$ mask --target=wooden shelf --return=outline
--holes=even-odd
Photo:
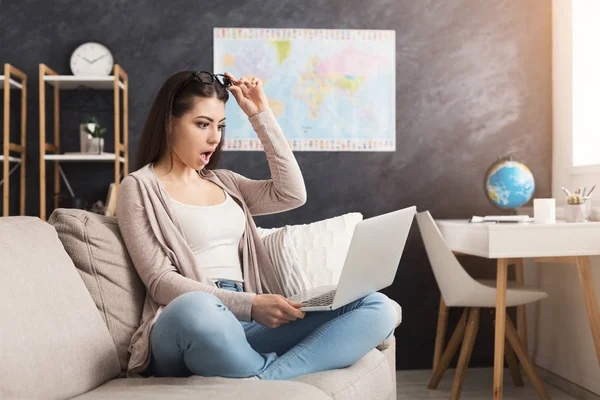
[[[9,156],[8,159],[9,162],[20,163],[21,161],[21,159],[16,157]],[[4,161],[4,156],[2,155],[0,155],[0,161]]]
[[[39,139],[40,147],[39,159],[40,173],[40,219],[46,220],[47,209],[46,198],[47,161],[52,161],[56,164],[67,162],[81,163],[98,162],[114,165],[114,190],[117,194],[122,174],[127,176],[129,167],[128,144],[128,93],[129,89],[127,73],[116,63],[113,68],[113,74],[109,76],[105,75],[86,76],[60,75],[43,63],[39,66],[39,101],[40,119],[39,123],[40,133]],[[100,153],[102,154],[76,152],[70,153],[60,147],[60,91],[65,90],[72,90],[80,88],[87,89],[107,90],[112,91],[114,112],[114,153]],[[52,136],[46,130],[46,92],[50,92],[54,95],[53,108],[54,126]],[[58,207],[61,188],[61,174],[66,183],[66,177],[60,168],[53,168],[54,192],[54,208]]]
[[[0,78],[0,89],[3,93],[4,122],[2,138],[4,150],[0,156],[0,164],[3,170],[0,180],[2,188],[2,216],[10,216],[10,193],[12,181],[10,176],[16,169],[20,169],[19,210],[19,215],[25,215],[25,190],[26,171],[24,155],[26,151],[27,111],[27,76],[25,73],[9,63],[4,63]],[[11,133],[11,99],[15,96],[14,89],[20,92],[19,100],[21,112],[20,118],[21,122],[20,131],[20,140],[13,142],[10,137]],[[11,156],[9,152],[15,152],[21,154],[18,156]],[[7,86],[9,90],[3,90]]]
[[[84,87],[85,88],[104,90],[112,90],[114,87],[114,76],[83,76],[61,75],[44,75],[44,81],[55,87],[57,87],[62,90],[72,90]],[[119,81],[119,85],[120,89],[124,89],[124,85],[122,81]]]
[[[114,153],[102,153],[100,154],[45,154],[44,159],[48,161],[76,162],[114,162],[115,158],[116,157]],[[125,158],[120,155],[119,161],[123,163],[125,162]]]
[[[9,78],[10,86],[11,89],[21,89],[22,87],[22,85],[18,82],[11,78]],[[3,88],[5,77],[4,75],[0,75],[0,88]]]

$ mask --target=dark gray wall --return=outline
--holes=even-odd
[[[38,63],[42,62],[63,74],[70,74],[69,56],[81,42],[93,40],[106,44],[130,76],[130,157],[134,157],[139,134],[153,97],[166,77],[181,69],[212,69],[212,27],[392,29],[397,31],[397,151],[393,153],[342,153],[296,152],[296,156],[304,174],[308,192],[307,205],[287,213],[256,218],[258,225],[266,227],[310,222],[357,210],[368,217],[411,205],[430,210],[436,218],[460,218],[500,212],[490,205],[483,194],[482,183],[486,169],[496,158],[510,154],[525,162],[535,173],[538,197],[550,196],[551,160],[551,2],[545,0],[361,1],[303,1],[283,0],[198,2],[189,0],[130,2],[111,0],[84,7],[80,1],[0,1],[0,63],[9,62],[25,71],[30,78],[28,105],[28,156],[27,213],[38,216]],[[404,322],[396,332],[398,340],[398,369],[430,367],[439,295],[417,228],[412,231],[394,285],[384,291],[404,307]],[[82,103],[100,117],[112,122],[110,93],[89,98],[88,93],[64,94],[61,118],[63,149],[77,151],[77,123],[90,112],[80,107]],[[66,165],[76,192],[91,201],[104,198],[113,173],[111,165]],[[269,174],[264,154],[257,152],[226,152],[221,167],[232,169],[252,178],[267,178]],[[492,365],[492,318],[485,312],[471,365]],[[494,274],[493,262],[467,261],[473,274]],[[107,147],[112,146],[110,125]],[[451,325],[458,319],[452,312]]]

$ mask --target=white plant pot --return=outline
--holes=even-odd
[[[88,152],[87,146],[89,141],[88,137],[91,136],[85,130],[85,125],[87,124],[80,124],[80,153],[84,153]]]
[[[99,154],[103,152],[104,146],[104,138],[95,138],[88,134],[87,141],[87,151],[88,153]]]
[[[583,204],[567,204],[565,207],[565,222],[582,222],[586,221],[587,217],[587,208],[585,203]]]

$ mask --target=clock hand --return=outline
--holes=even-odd
[[[89,63],[93,63],[94,62],[87,59],[87,58],[81,55],[79,55],[79,57],[84,59],[85,61]]]
[[[109,54],[105,54],[101,56],[100,57],[95,59],[92,61],[90,62],[93,63],[94,63],[99,60],[107,56]]]

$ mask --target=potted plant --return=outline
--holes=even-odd
[[[93,117],[88,117],[83,125],[84,130],[87,134],[87,142],[86,151],[90,153],[97,153],[99,154],[103,152],[104,144],[104,139],[103,137],[106,131],[106,128],[100,125],[96,117],[92,116]]]

